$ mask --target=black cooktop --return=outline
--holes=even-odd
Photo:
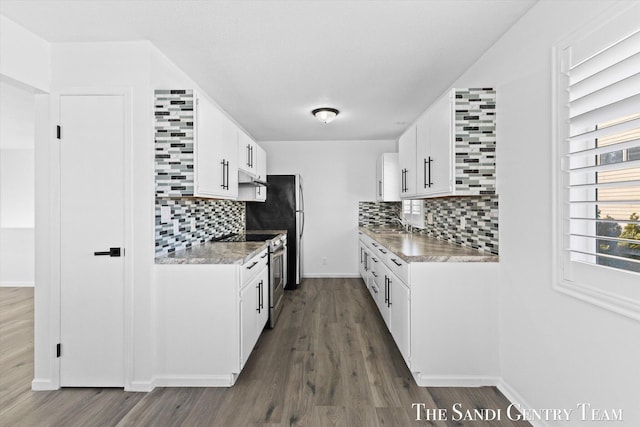
[[[250,242],[265,241],[270,240],[278,236],[278,234],[233,234],[211,239],[214,242]]]

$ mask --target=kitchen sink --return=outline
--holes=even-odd
[[[370,229],[370,231],[376,234],[409,234],[408,232],[402,229],[384,228],[374,228]]]

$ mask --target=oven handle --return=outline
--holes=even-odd
[[[272,257],[281,256],[279,255],[284,254],[285,250],[285,247],[282,247],[273,252],[271,254]]]

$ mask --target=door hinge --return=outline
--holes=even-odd
[[[56,357],[59,358],[61,357],[61,343],[57,343],[56,346]]]
[[[61,139],[61,127],[62,126],[58,125],[56,127],[56,133],[57,139]]]

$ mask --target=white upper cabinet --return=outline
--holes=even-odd
[[[435,102],[420,118],[417,123],[416,154],[417,170],[416,196],[425,196],[450,193],[452,189],[452,175],[453,171],[452,156],[453,145],[451,141],[452,119],[452,112],[450,100],[448,94]]]
[[[400,198],[408,198],[416,196],[416,125],[414,124],[402,134],[399,140],[399,158],[400,180]]]
[[[267,152],[261,146],[257,145],[257,179],[261,181],[266,181],[267,177]],[[256,189],[256,201],[266,201],[268,187],[262,186],[258,186]]]
[[[196,128],[194,156],[195,160],[195,196],[217,198],[236,199],[238,192],[238,178],[237,174],[238,164],[238,130],[234,123],[215,106],[204,97],[196,97]]]
[[[438,99],[399,139],[401,198],[422,198],[455,195],[486,195],[496,194],[495,163],[496,136],[495,131],[495,90],[488,88],[472,88],[468,89],[454,89]]]
[[[238,169],[245,172],[251,176],[256,178],[258,165],[257,158],[257,143],[243,131],[239,129],[238,144]]]
[[[376,173],[376,201],[400,201],[399,166],[399,158],[398,153],[384,153],[378,158]]]
[[[262,202],[266,201],[267,193],[267,187],[260,185],[256,186],[255,183],[244,183],[240,182],[238,190],[238,201],[253,201]],[[256,167],[256,174],[253,178],[259,181],[266,181],[267,171],[267,153],[260,145],[256,144],[253,152],[254,160]]]

